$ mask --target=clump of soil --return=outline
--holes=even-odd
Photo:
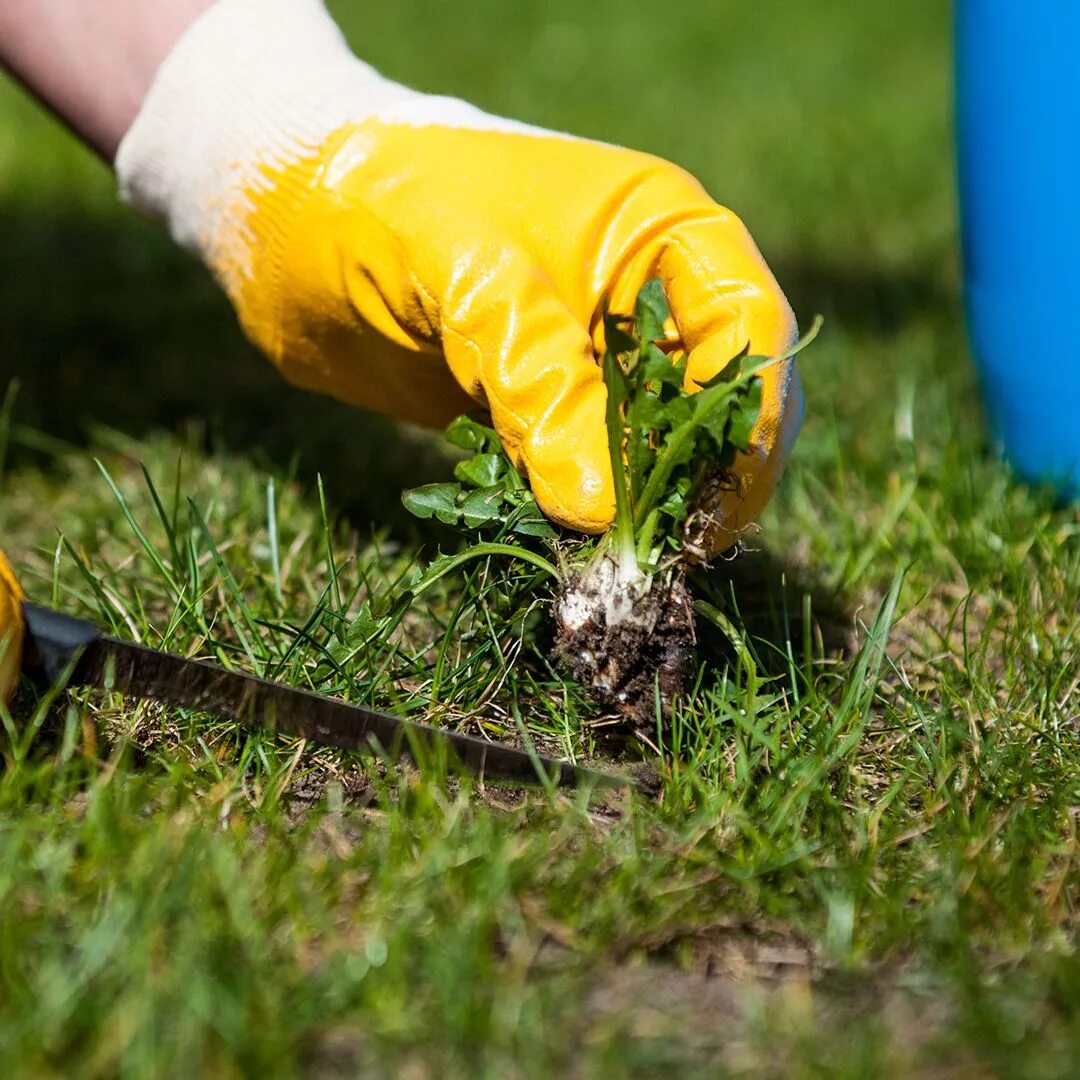
[[[628,580],[622,579],[614,559],[602,559],[564,581],[554,604],[556,658],[604,705],[613,709],[637,729],[655,730],[657,688],[663,720],[674,698],[683,692],[691,673],[696,639],[694,613],[681,566],[649,576],[635,575]]]

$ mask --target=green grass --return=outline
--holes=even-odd
[[[1080,1055],[1080,966],[1075,947],[1080,886],[1080,517],[1014,480],[987,452],[959,314],[948,115],[948,26],[943,4],[917,0],[903,11],[852,1],[685,4],[658,19],[653,4],[500,4],[376,2],[346,20],[360,48],[394,76],[533,121],[632,144],[679,159],[748,220],[805,322],[822,310],[827,329],[803,363],[809,417],[787,476],[748,555],[717,568],[701,591],[731,625],[704,643],[698,688],[670,737],[678,754],[658,798],[589,804],[577,797],[483,791],[444,776],[391,773],[358,760],[238,730],[216,719],[94,695],[39,702],[25,689],[6,721],[0,789],[0,1071],[3,1075],[380,1074],[435,1075],[1073,1075]],[[541,613],[521,611],[535,582],[525,568],[485,562],[427,592],[393,623],[413,566],[451,538],[418,532],[399,508],[400,489],[449,475],[438,441],[284,388],[241,340],[226,307],[198,268],[115,204],[107,175],[9,87],[0,87],[0,371],[22,385],[3,413],[2,539],[32,596],[151,643],[499,738],[527,724],[545,747],[587,759],[613,749],[579,692],[549,671]]]

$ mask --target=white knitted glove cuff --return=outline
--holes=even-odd
[[[373,118],[406,123],[527,131],[526,126],[489,116],[461,101],[421,94],[386,79],[353,55],[321,0],[219,0],[190,26],[162,65],[136,119],[120,145],[115,164],[122,200],[144,212],[165,219],[176,241],[200,254],[212,267],[235,266],[244,246],[242,231],[248,194],[268,185],[268,174],[293,160],[316,153],[329,135],[346,125]]]

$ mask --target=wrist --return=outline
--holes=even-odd
[[[138,114],[119,147],[116,162],[121,198],[149,215],[165,219],[175,239],[216,267],[225,254],[218,249],[240,230],[251,192],[266,188],[268,173],[287,162],[313,156],[334,131],[412,92],[385,79],[353,55],[320,0],[219,0],[185,32],[162,64]]]
[[[210,0],[4,0],[0,5],[0,62],[93,148],[111,162],[121,138],[135,117],[162,61],[195,18],[215,2]]]
[[[535,132],[529,126],[490,116],[459,100],[419,93],[387,79],[355,56],[321,0],[219,0],[186,31],[162,64],[141,109],[117,152],[116,167],[122,199],[151,216],[164,219],[177,242],[200,255],[229,289],[234,270],[245,271],[246,250],[255,242],[250,221],[258,197],[288,174],[293,181],[314,182],[320,171],[333,172],[327,151],[333,136],[371,120],[417,126],[436,125]],[[292,190],[272,204],[294,203],[304,193]],[[274,233],[281,222],[260,222],[258,228]],[[355,153],[351,143],[344,155]]]

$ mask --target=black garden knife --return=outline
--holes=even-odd
[[[404,758],[417,762],[442,753],[465,770],[483,778],[530,785],[546,780],[558,786],[626,787],[633,782],[531,752],[398,717],[197,660],[189,659],[104,635],[93,624],[38,605],[22,603],[27,630],[23,668],[53,685],[65,679],[67,685],[95,687],[219,716],[342,749],[377,754],[394,761]]]

